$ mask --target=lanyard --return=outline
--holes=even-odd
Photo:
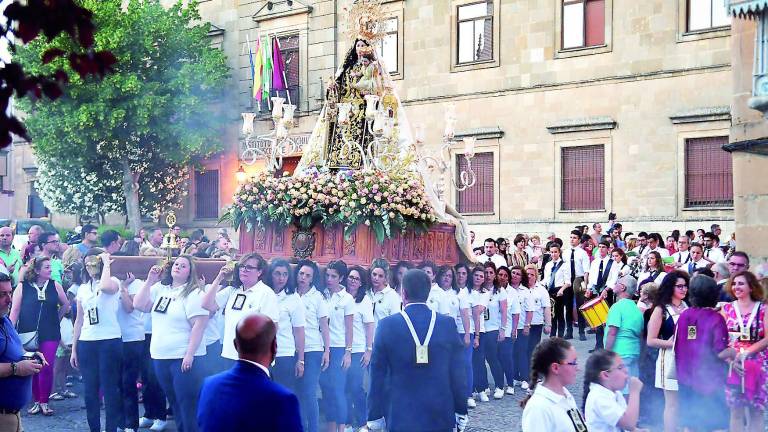
[[[749,335],[749,330],[752,326],[753,322],[755,318],[758,313],[760,302],[755,302],[755,304],[745,327],[739,306],[738,301],[734,301],[734,308],[741,335]]]
[[[401,309],[400,313],[403,317],[409,329],[417,349],[421,347],[427,347],[431,339],[435,324],[436,320],[436,313],[434,310],[430,310],[431,312],[431,318],[427,333],[423,344],[419,342],[419,339],[416,333],[412,323],[409,317],[405,311]]]

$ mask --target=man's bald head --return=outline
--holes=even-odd
[[[236,327],[236,335],[234,343],[239,355],[239,358],[254,361],[268,366],[272,361],[276,352],[276,325],[268,316],[260,314],[251,314],[241,319]]]
[[[12,244],[14,235],[13,230],[9,227],[0,227],[0,248],[5,249],[10,249]]]

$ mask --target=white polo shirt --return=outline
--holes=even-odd
[[[518,328],[522,328],[521,321],[524,321],[525,317],[521,313],[521,293],[518,291],[522,291],[526,288],[521,286],[523,290],[518,290],[509,285],[505,288],[507,303],[507,326],[504,332],[506,337],[511,337],[512,329],[515,315],[519,315]]]
[[[526,314],[528,312],[534,312],[534,307],[530,291],[522,285],[519,285],[518,289],[513,288],[512,286],[508,286],[507,290],[508,294],[508,298],[510,298],[509,291],[514,291],[514,294],[518,303],[517,309],[520,315],[517,328],[519,330],[524,330]],[[511,336],[511,326],[507,335],[507,336]],[[508,308],[511,301],[508,302]]]
[[[224,319],[222,314],[226,304],[227,298],[223,296],[219,296],[218,292],[214,300],[217,305],[217,309],[215,313],[209,315],[209,320],[204,332],[203,342],[207,347],[213,343],[221,341],[224,330]],[[209,283],[205,288],[206,293],[211,288],[211,285]]]
[[[352,353],[362,353],[366,351],[366,347],[365,324],[370,324],[374,323],[373,306],[369,297],[365,295],[360,302],[353,302],[353,336]]]
[[[132,342],[143,341],[145,337],[144,313],[135,307],[130,314],[126,311],[122,304],[122,296],[121,291],[118,291],[118,297],[120,301],[117,318],[121,331],[121,337],[123,342]],[[130,296],[135,296],[144,284],[143,280],[135,280],[128,286],[127,290]]]
[[[485,323],[485,331],[487,332],[500,330],[502,319],[502,313],[506,313],[506,310],[502,310],[501,303],[507,299],[506,289],[500,288],[495,294],[491,288],[488,306],[489,315],[488,313],[489,318]]]
[[[324,343],[321,335],[320,326],[320,319],[329,317],[328,303],[325,300],[324,296],[313,286],[305,294],[300,296],[305,309],[305,352],[309,352],[324,351]]]
[[[606,286],[612,289],[621,277],[625,276],[630,273],[631,269],[629,265],[622,262],[618,262],[618,263],[614,261],[611,268]]]
[[[563,389],[565,394],[561,395],[555,393],[544,386],[543,383],[539,383],[536,387],[533,394],[527,403],[523,411],[522,418],[522,432],[576,432],[578,431],[569,414],[569,411],[577,416],[581,416],[574,399],[566,387]]]
[[[151,312],[154,331],[150,346],[151,359],[181,359],[185,356],[189,342],[192,328],[191,319],[200,316],[208,316],[210,312],[202,307],[202,293],[198,290],[193,291],[185,297],[179,297],[186,284],[175,288],[158,282],[150,288],[150,294],[152,302]],[[206,347],[202,340],[195,352],[195,356],[201,356],[206,354]],[[165,312],[159,312],[166,306]]]
[[[489,260],[495,264],[497,269],[502,266],[506,266],[508,265],[505,258],[499,254],[495,254],[490,257],[485,253],[477,257],[477,261],[482,264],[485,264]]]
[[[476,330],[475,327],[475,321],[472,315],[472,311],[470,311],[470,330],[473,334],[477,332],[481,333],[485,333],[485,326],[486,322],[485,317],[489,317],[489,313],[487,310],[492,293],[489,291],[483,292],[473,289],[469,294],[467,298],[470,308],[473,309],[477,306],[482,306],[482,310],[480,314],[480,329]]]
[[[462,288],[457,294],[455,290],[451,289],[444,291],[444,293],[448,307],[448,311],[447,315],[454,319],[459,334],[464,334],[464,329],[461,311],[470,308],[468,300],[467,288]],[[470,322],[471,320],[471,311],[470,313]]]
[[[100,288],[100,282],[92,279],[89,283],[82,283],[77,289],[76,299],[81,304],[84,313],[82,326],[79,339],[85,341],[94,341],[121,338],[121,329],[118,321],[119,299],[119,292],[112,294],[104,293]],[[93,317],[98,317],[97,324],[91,324],[89,317],[89,310],[95,310]],[[114,283],[119,284],[119,279],[112,277]]]
[[[551,304],[550,298],[547,290],[541,285],[537,283],[534,288],[529,289],[529,297],[531,300],[531,305],[533,310],[533,314],[531,322],[531,325],[541,325],[545,324],[544,313],[545,308],[550,306]]]
[[[621,392],[619,391],[612,391],[596,383],[590,383],[590,390],[585,403],[585,413],[586,422],[589,432],[622,432],[622,429],[618,427],[618,422],[627,410],[627,404]]]
[[[374,319],[377,324],[381,319],[400,312],[402,303],[400,295],[389,286],[386,286],[385,288],[378,292],[371,291],[371,300],[373,305]]]
[[[284,290],[276,295],[278,300],[279,316],[277,338],[277,350],[276,357],[294,357],[296,350],[293,329],[299,327],[305,328],[306,323],[304,306],[300,296],[296,293],[288,294]]]
[[[430,307],[430,308],[438,313],[445,314],[447,315],[449,312],[449,307],[446,301],[447,301],[445,291],[436,284],[432,284],[426,304]]]
[[[330,293],[327,301],[329,313],[330,345],[333,348],[346,348],[345,332],[346,328],[345,317],[354,314],[354,298],[346,291],[343,286],[337,293]],[[353,341],[354,339],[354,331],[353,333]]]
[[[279,309],[275,292],[260,280],[253,286],[247,289],[245,287],[237,288],[229,286],[217,293],[217,303],[221,303],[226,297],[225,307],[222,313],[224,317],[224,327],[222,357],[234,360],[238,360],[238,354],[234,346],[234,342],[237,324],[245,315],[258,313],[266,315],[279,325]]]

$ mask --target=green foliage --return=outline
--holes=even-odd
[[[227,113],[223,107],[229,71],[223,52],[210,46],[209,24],[201,24],[196,1],[184,6],[180,1],[166,10],[158,0],[79,0],[82,5],[93,12],[96,28],[94,49],[111,51],[118,59],[114,72],[100,80],[82,79],[74,72],[63,96],[54,102],[19,101],[20,108],[29,114],[27,124],[35,153],[41,163],[40,176],[47,192],[42,194],[48,208],[70,213],[91,214],[108,211],[125,212],[126,198],[122,183],[124,161],[129,164],[131,172],[138,181],[140,205],[144,215],[178,206],[185,192],[186,166],[221,149],[220,138]],[[52,47],[68,48],[73,42],[61,35],[50,42],[38,39],[18,50],[17,59],[31,73],[50,73],[59,67],[71,71],[63,58],[42,65],[39,55]],[[82,194],[79,200],[72,196],[76,191]]]

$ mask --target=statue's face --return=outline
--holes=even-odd
[[[358,40],[355,45],[356,52],[358,56],[361,56],[362,54],[361,49],[367,46],[362,40]]]

